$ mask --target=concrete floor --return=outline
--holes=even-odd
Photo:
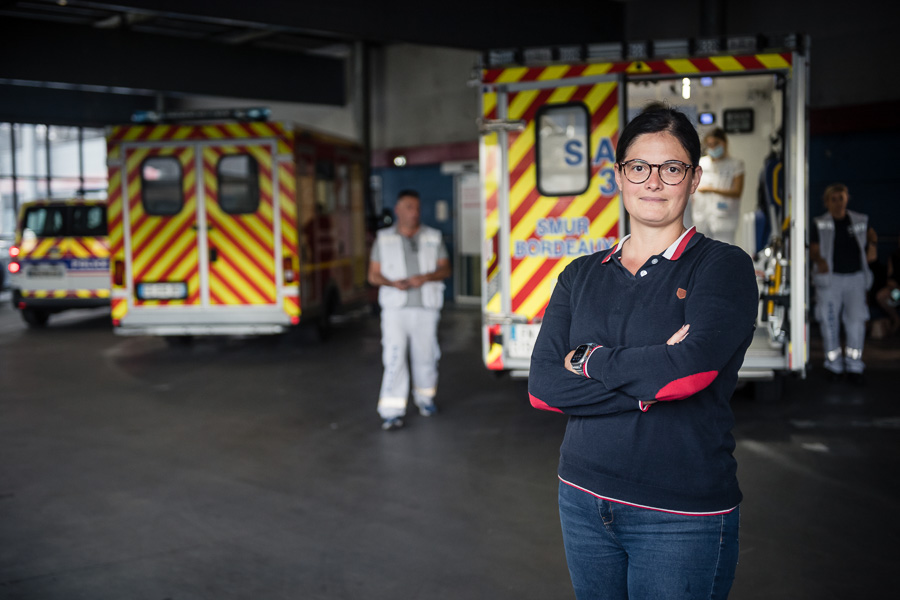
[[[451,307],[442,321],[441,414],[429,419],[411,415],[406,430],[383,433],[374,409],[381,372],[378,322],[370,318],[342,324],[326,344],[313,344],[306,336],[208,341],[172,351],[159,339],[115,337],[102,310],[58,315],[46,331],[28,331],[5,300],[0,308],[0,598],[120,600],[257,599],[572,599],[556,511],[556,463],[565,423],[562,417],[530,408],[524,382],[496,378],[481,366],[478,310]],[[783,402],[759,405],[748,387],[734,397],[739,475],[743,489],[741,557],[731,599],[842,599],[892,596],[900,539],[900,452],[900,338],[868,345],[869,386],[826,384],[814,370],[806,380],[788,380]]]

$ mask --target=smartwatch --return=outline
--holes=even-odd
[[[591,343],[585,343],[587,344],[582,344],[577,347],[570,361],[570,366],[575,370],[587,376],[584,370],[584,366],[594,348],[599,347],[599,344]]]

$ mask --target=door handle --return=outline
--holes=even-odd
[[[209,259],[210,263],[216,262],[217,261],[218,253],[216,248],[210,248],[209,251]]]

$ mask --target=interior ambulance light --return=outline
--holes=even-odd
[[[702,77],[701,76],[700,81],[701,86],[706,87],[710,87],[713,85],[714,81],[712,77]]]
[[[407,160],[405,156],[403,155],[399,155],[394,158],[393,162],[395,166],[399,167],[403,167],[407,165]]]
[[[689,78],[683,78],[682,83],[682,98],[686,100],[691,98],[691,83]]]
[[[704,112],[699,114],[699,120],[700,124],[705,125],[711,125],[715,123],[715,114],[711,112]]]

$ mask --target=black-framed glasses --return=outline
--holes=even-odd
[[[645,182],[649,179],[653,167],[657,168],[660,180],[667,185],[677,185],[684,181],[688,171],[696,168],[696,166],[674,160],[665,162],[660,164],[652,164],[639,159],[633,159],[621,163],[617,163],[627,180],[634,184],[640,184]]]

